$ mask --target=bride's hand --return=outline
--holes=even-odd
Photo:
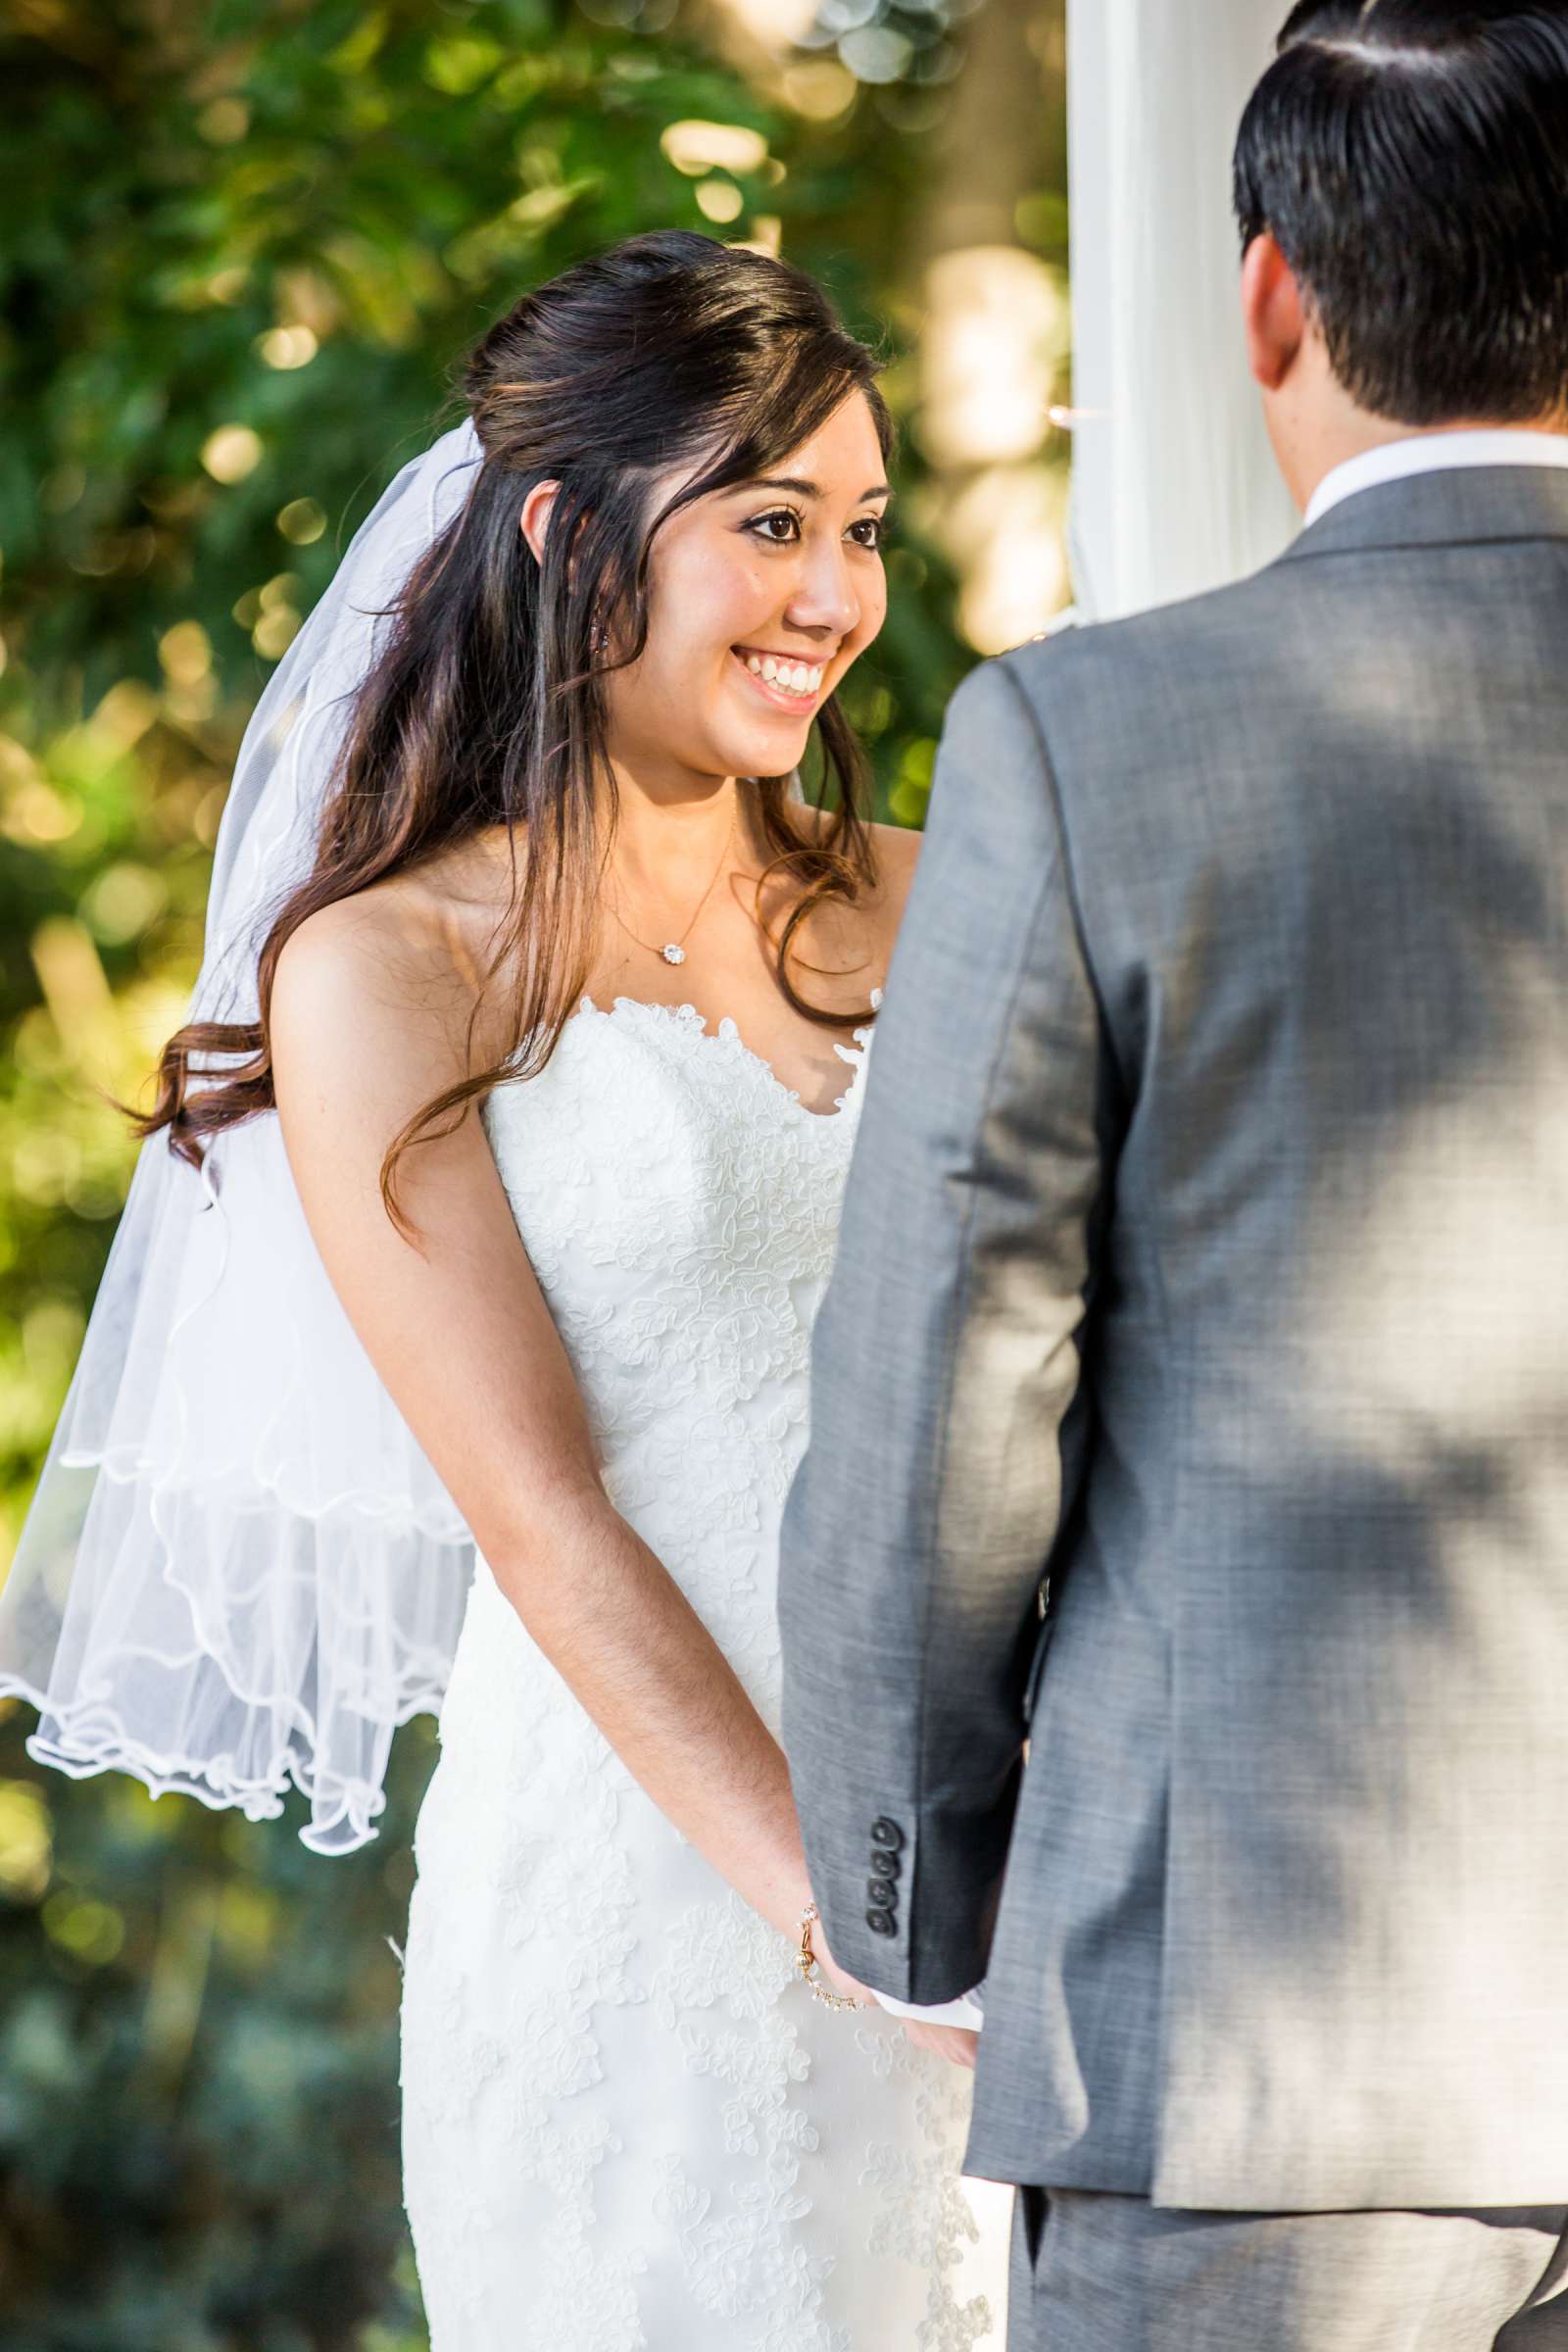
[[[906,2033],[916,2045],[930,2050],[954,2063],[975,2069],[979,2032],[957,2027],[926,2024],[915,2020],[903,2020]],[[819,1915],[812,1923],[811,1947],[817,1961],[819,1978],[832,1989],[859,2000],[867,2007],[880,2007],[873,1989],[849,1974],[834,1961]]]
[[[906,2034],[916,2046],[929,2049],[956,2064],[974,2070],[979,2037],[978,2031],[948,2025],[935,2025],[907,2019],[904,2021]]]

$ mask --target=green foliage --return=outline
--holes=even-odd
[[[125,677],[161,685],[160,642],[192,617],[206,633],[220,689],[246,708],[389,475],[460,412],[452,388],[465,350],[524,290],[587,251],[653,225],[713,229],[699,201],[715,180],[732,182],[744,205],[734,231],[776,216],[796,259],[833,258],[824,273],[859,326],[876,334],[878,231],[913,183],[911,170],[868,173],[864,129],[824,132],[757,97],[735,74],[690,49],[590,25],[561,0],[475,0],[447,12],[421,0],[366,11],[360,0],[235,0],[203,16],[115,1],[70,15],[73,45],[13,41],[7,69],[31,124],[0,262],[7,414],[21,420],[0,445],[0,524],[15,699],[35,721],[75,717]],[[684,173],[661,148],[667,124],[693,117],[745,125],[767,143],[754,172]]]
[[[364,2352],[412,2352],[425,2340],[400,2211],[396,2050],[398,1965],[388,1939],[400,1938],[413,1876],[409,1830],[433,1751],[433,1727],[411,1725],[397,1746],[384,1836],[355,1857],[325,1863],[297,1841],[303,1803],[291,1799],[289,1821],[253,1824],[174,1795],[156,1800],[122,1776],[72,1785],[32,1765],[21,1745],[29,1711],[11,1705],[0,1722],[0,2261],[8,2344],[25,2352],[295,2352],[359,2344]]]

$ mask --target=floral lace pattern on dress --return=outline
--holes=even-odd
[[[754,1912],[646,1795],[541,1651],[481,1560],[441,1720],[442,1755],[419,1817],[404,1998],[405,2176],[435,2352],[1002,2352],[1006,2251],[1002,2189],[960,2180],[972,2077],[914,2044],[887,2012],[835,2013],[814,2002],[795,1971],[792,1945]],[[774,1605],[779,1512],[806,1440],[809,1331],[828,1277],[872,1029],[836,1049],[854,1072],[832,1112],[811,1112],[741,1040],[732,1020],[710,1033],[697,1010],[619,1000],[606,1012],[584,1000],[538,1078],[495,1090],[485,1123],[517,1223],[587,1402],[611,1497],[682,1587],[776,1736],[781,1667]]]

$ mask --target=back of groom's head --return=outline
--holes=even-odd
[[[1417,427],[1479,418],[1522,423],[1568,412],[1568,0],[1527,6],[1495,0],[1300,0],[1280,33],[1279,54],[1249,102],[1235,155],[1235,202],[1245,246],[1270,231],[1321,329],[1334,375],[1363,411]]]

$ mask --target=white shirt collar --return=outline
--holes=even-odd
[[[1568,434],[1503,427],[1446,433],[1422,433],[1366,451],[1333,468],[1320,482],[1306,509],[1303,527],[1309,527],[1343,501],[1366,489],[1421,473],[1458,467],[1507,466],[1568,467]]]

